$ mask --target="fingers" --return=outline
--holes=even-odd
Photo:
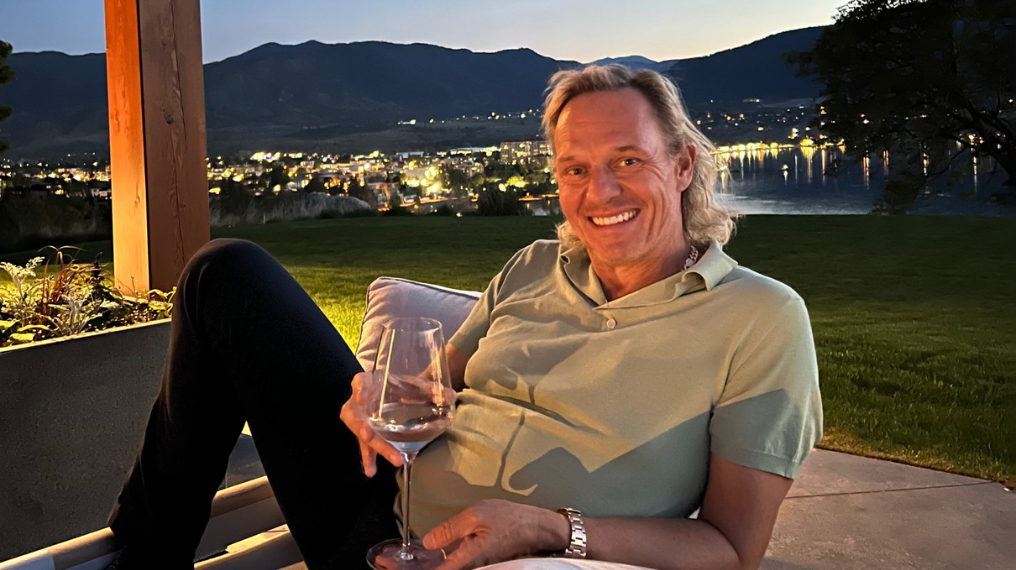
[[[359,440],[359,448],[364,472],[367,477],[373,477],[376,473],[376,457],[379,453],[395,467],[401,467],[404,461],[402,455],[389,444],[382,439],[376,436],[369,427],[365,426],[360,433],[355,432]],[[368,437],[370,441],[364,441],[364,436]]]
[[[373,477],[376,473],[376,452],[371,448],[361,442],[359,445],[361,456],[361,462],[363,467],[364,473],[368,478]]]
[[[361,372],[355,375],[351,383],[352,393],[353,399],[357,405],[362,407],[364,403],[363,388],[367,373]]]
[[[466,509],[435,527],[423,537],[423,542],[425,547],[432,550],[442,548],[471,534],[475,528],[476,517],[474,515],[472,509]]]
[[[403,457],[394,447],[382,438],[377,436],[371,428],[361,407],[352,402],[352,398],[343,405],[339,415],[341,420],[350,430],[358,440],[364,473],[371,478],[376,472],[376,455],[380,454],[397,468],[403,464]],[[358,390],[354,386],[354,398]]]
[[[443,563],[438,566],[437,570],[468,570],[487,565],[486,557],[483,553],[484,549],[480,541],[468,540],[450,554],[447,557]]]
[[[396,450],[393,446],[382,438],[376,435],[367,423],[363,422],[359,432],[355,432],[362,446],[367,446],[373,453],[381,455],[393,465],[397,467],[402,466],[403,462],[402,454]]]
[[[366,424],[358,410],[357,406],[352,405],[348,401],[342,408],[340,414],[340,419],[354,435],[357,439],[361,457],[361,462],[364,472],[367,477],[372,477],[376,472],[376,453],[373,448],[364,441],[363,435],[365,432],[364,428],[373,436],[372,430]]]
[[[446,387],[442,387],[441,398],[436,401],[439,405],[447,405],[453,403],[457,400],[458,393],[454,389]]]

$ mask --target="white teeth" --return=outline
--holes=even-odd
[[[614,225],[634,218],[636,214],[635,209],[618,215],[607,218],[603,217],[595,217],[591,218],[594,224],[598,226],[605,226]]]

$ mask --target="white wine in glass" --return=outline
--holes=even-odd
[[[372,429],[402,454],[404,461],[402,495],[402,538],[385,541],[371,548],[367,555],[367,561],[374,570],[432,570],[446,558],[442,550],[431,551],[424,548],[421,542],[410,538],[410,490],[412,465],[419,451],[445,431],[454,415],[456,395],[451,385],[441,324],[436,320],[421,318],[405,318],[392,320],[384,326],[379,342],[374,368],[364,386],[363,403]]]

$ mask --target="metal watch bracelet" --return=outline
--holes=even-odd
[[[585,559],[587,554],[587,539],[584,525],[581,513],[577,510],[569,508],[563,508],[556,511],[567,518],[570,528],[570,533],[569,544],[561,556],[568,558],[572,558]]]

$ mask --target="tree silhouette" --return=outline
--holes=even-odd
[[[514,189],[510,188],[502,190],[496,187],[489,187],[477,193],[477,211],[480,216],[523,216],[528,214],[524,205],[520,202],[518,193]]]
[[[323,193],[327,193],[327,189],[322,181],[316,176],[312,176],[310,180],[307,185],[302,190],[307,193],[318,192]]]
[[[347,190],[347,194],[352,197],[362,200],[373,208],[377,207],[377,201],[373,191],[366,185],[361,183],[355,175],[349,181]]]
[[[411,215],[412,213],[403,206],[402,198],[397,193],[393,193],[388,201],[388,210],[382,215],[389,216],[398,216]]]
[[[470,179],[463,171],[451,166],[446,166],[442,169],[441,176],[441,180],[444,188],[452,192],[455,196],[459,197],[467,195],[470,184]]]
[[[254,193],[242,183],[227,178],[221,181],[219,196],[219,206],[223,213],[238,216],[245,216],[250,209],[254,201]]]
[[[290,181],[290,178],[285,169],[281,166],[275,166],[269,173],[269,182],[268,184],[269,190],[274,190],[275,186],[279,186],[281,190],[285,190]]]
[[[809,76],[824,84],[813,126],[826,134],[834,141],[843,140],[852,159],[887,152],[902,159],[880,205],[890,211],[905,212],[920,194],[919,190],[931,179],[963,167],[961,156],[992,157],[1005,173],[1010,190],[1016,183],[1016,107],[1013,103],[1016,72],[1014,37],[1016,3],[993,0],[853,0],[840,9],[834,25],[825,30],[811,51],[788,54],[788,63],[797,66],[798,76]]]
[[[12,45],[0,40],[0,86],[9,83],[15,78],[15,74],[6,61],[12,52]],[[13,111],[10,106],[0,104],[0,126],[11,116]],[[0,156],[9,148],[10,144],[4,141],[0,141]]]

